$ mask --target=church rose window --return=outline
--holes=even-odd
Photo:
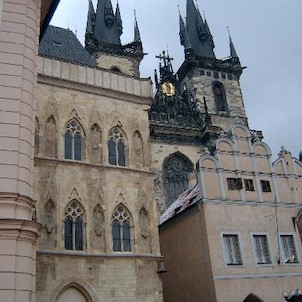
[[[67,205],[65,212],[65,248],[67,250],[83,250],[84,248],[83,240],[84,224],[84,211],[79,202],[74,200]]]
[[[110,131],[109,136],[108,146],[109,156],[109,164],[114,165],[124,166],[126,165],[125,152],[125,140],[124,135],[119,128],[115,127]]]
[[[82,130],[78,123],[74,120],[73,120],[67,124],[65,134],[65,159],[80,160],[82,160],[82,143],[83,137]]]
[[[114,211],[112,217],[112,228],[113,250],[115,251],[119,251],[130,252],[131,250],[131,220],[130,215],[128,211],[125,206],[121,205],[119,205]]]

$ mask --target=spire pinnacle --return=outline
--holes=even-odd
[[[121,15],[119,6],[119,2],[117,1],[116,11],[115,15],[117,24],[117,28],[120,35],[123,33],[123,29]]]
[[[88,0],[89,4],[88,12],[87,17],[86,34],[93,34],[94,30],[95,22],[95,13],[93,5],[92,0]]]
[[[119,8],[117,4],[116,15],[114,14],[112,6],[111,0],[98,0],[96,12],[94,32],[94,38],[100,42],[110,44],[121,45],[120,38],[122,30],[122,23]]]
[[[216,58],[213,50],[215,46],[213,40],[207,21],[202,18],[200,11],[197,4],[195,5],[193,0],[187,0],[187,4],[186,6],[187,12],[185,28],[187,29],[188,37],[191,43],[192,52],[197,56],[211,58]],[[186,45],[182,44],[183,45],[186,47]]]
[[[137,21],[136,10],[134,10],[135,23],[134,26],[134,42],[141,42],[140,32],[139,29]]]
[[[230,56],[233,58],[238,58],[238,56],[233,43],[230,33],[229,27],[227,27],[229,38],[230,52]]]

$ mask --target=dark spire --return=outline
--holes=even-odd
[[[86,33],[87,34],[93,35],[95,23],[95,19],[96,17],[93,5],[92,0],[88,0],[89,2],[89,6],[87,18]]]
[[[195,55],[203,57],[216,58],[213,50],[215,46],[214,47],[213,39],[208,26],[207,22],[203,20],[199,11],[196,7],[192,0],[187,0],[187,8],[186,6],[187,11],[186,26],[183,26],[186,28],[191,45]]]
[[[121,35],[119,26],[117,23],[117,19],[113,11],[111,0],[98,0],[94,32],[94,36],[99,42],[104,43],[121,45],[120,39],[120,35]],[[117,6],[117,12],[120,18],[119,10]]]
[[[115,13],[116,18],[117,28],[119,34],[121,35],[123,33],[123,29],[121,15],[118,1],[117,3],[116,10],[116,15]]]
[[[141,42],[141,39],[138,25],[137,21],[136,12],[135,10],[134,12],[135,19],[134,30],[134,42]]]
[[[180,41],[181,45],[183,45],[185,49],[185,51],[192,49],[191,43],[190,41],[186,27],[180,12],[179,13],[179,19],[180,33],[179,31]]]
[[[299,160],[302,161],[302,148],[299,153]]]
[[[236,51],[232,40],[231,37],[230,32],[228,27],[229,40],[230,50],[230,56],[233,58],[238,58],[237,52]]]

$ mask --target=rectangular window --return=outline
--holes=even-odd
[[[254,245],[256,261],[257,261],[257,264],[270,264],[272,263],[269,250],[268,240],[266,235],[253,235]]]
[[[254,186],[253,180],[251,179],[244,179],[244,182],[246,191],[255,191]]]
[[[225,261],[227,265],[242,265],[242,259],[240,250],[239,241],[238,235],[234,234],[223,234],[223,241],[225,252]]]
[[[261,183],[262,191],[265,192],[271,192],[270,182],[266,180],[262,180],[260,181]]]
[[[299,263],[295,245],[294,236],[292,235],[280,235],[282,251],[283,251],[284,261],[286,263]]]
[[[227,183],[229,191],[230,190],[238,190],[242,189],[242,179],[240,178],[227,178]]]

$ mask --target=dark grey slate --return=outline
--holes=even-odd
[[[96,67],[96,62],[94,58],[89,54],[79,41],[75,35],[71,30],[57,27],[53,26],[48,26],[48,27],[39,46],[39,53],[40,55],[54,58],[62,60],[89,66]]]

